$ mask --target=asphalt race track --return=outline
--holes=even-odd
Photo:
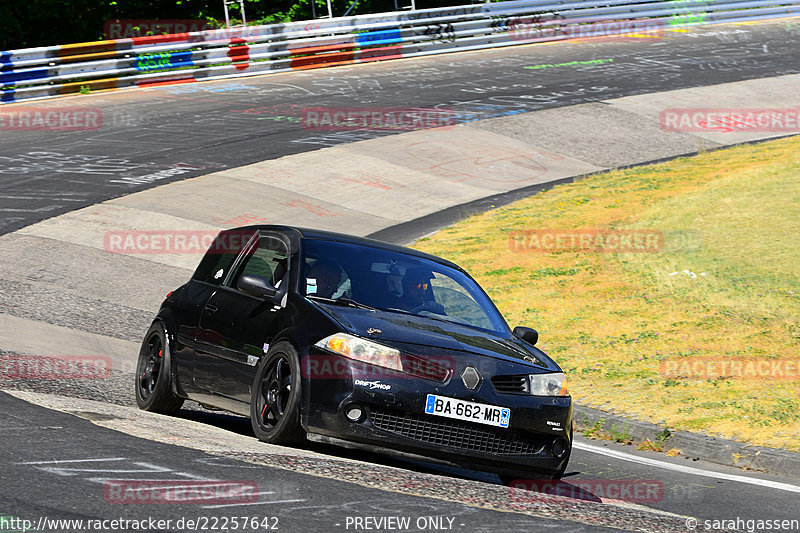
[[[300,449],[260,444],[251,434],[248,420],[208,411],[189,401],[176,418],[138,412],[132,396],[132,375],[122,367],[102,382],[1,381],[0,456],[3,471],[0,516],[29,518],[44,531],[86,531],[76,524],[58,526],[38,519],[170,519],[170,525],[128,529],[182,531],[205,529],[176,523],[178,519],[253,517],[267,520],[248,530],[317,531],[611,531],[685,531],[703,520],[799,519],[800,480],[766,473],[749,472],[700,460],[641,452],[626,446],[578,438],[562,488],[573,497],[559,498],[536,492],[515,492],[501,485],[495,476],[312,442]],[[132,198],[148,210],[151,202],[191,202],[192,196],[163,199],[164,184],[321,149],[347,149],[346,145],[380,137],[390,146],[392,133],[369,131],[312,132],[301,125],[302,108],[413,107],[456,111],[456,120],[491,132],[493,121],[548,109],[553,122],[539,127],[566,130],[540,142],[550,151],[572,142],[576,161],[584,145],[597,144],[558,119],[563,108],[638,95],[799,74],[800,23],[789,19],[760,24],[715,26],[631,42],[559,43],[223,81],[96,94],[0,108],[0,113],[31,106],[96,108],[102,117],[102,129],[76,132],[0,131],[0,235],[109,199],[153,189]],[[111,338],[129,353],[155,310],[150,293],[123,307],[88,299],[96,276],[124,285],[132,295],[141,286],[184,279],[190,264],[162,264],[153,259],[147,271],[133,263],[128,271],[103,271],[109,264],[89,259],[79,272],[87,284],[64,282],[65,291],[36,292],[54,271],[76,272],[52,250],[40,249],[41,268],[30,269],[27,285],[1,277],[5,324],[42,324],[24,335],[57,344],[60,335],[93,333]],[[108,494],[107,480],[178,482],[236,480],[258,486],[257,500],[222,506],[195,504],[121,504]],[[579,173],[616,165],[615,153],[626,147],[586,147],[596,152],[593,166],[569,162]],[[638,500],[623,491],[639,482],[649,483],[655,491]],[[413,236],[409,225],[393,233],[393,241],[406,242]],[[388,517],[409,518],[409,527],[394,527]],[[692,142],[678,144],[677,153],[693,152]],[[0,354],[15,353],[1,339]],[[322,160],[343,152],[321,151]],[[146,279],[129,279],[139,269]],[[162,286],[147,289],[163,296]],[[506,193],[517,186],[509,180]]]
[[[1,234],[43,219],[154,185],[120,182],[124,178],[140,178],[167,169],[183,169],[179,175],[158,178],[159,184],[228,168],[387,134],[361,131],[317,132],[299,126],[300,110],[307,107],[350,108],[354,107],[433,108],[457,111],[460,123],[640,94],[800,73],[797,50],[800,39],[800,25],[795,20],[753,25],[715,26],[682,34],[665,33],[671,38],[613,42],[521,46],[503,50],[468,53],[207,83],[197,83],[48,101],[46,106],[92,106],[101,110],[103,128],[94,132],[3,132],[0,162],[0,210],[3,214]],[[614,61],[591,65],[528,69],[524,68],[605,59]]]

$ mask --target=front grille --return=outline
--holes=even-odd
[[[376,409],[371,409],[370,419],[376,428],[424,443],[480,452],[508,455],[536,455],[541,454],[547,443],[545,439],[516,430],[496,429],[472,423],[453,420],[446,420],[435,418],[431,415],[425,417],[413,414]]]
[[[527,375],[509,375],[505,376],[495,376],[491,378],[492,383],[496,391],[502,393],[522,394],[521,393],[526,393],[528,377]]]

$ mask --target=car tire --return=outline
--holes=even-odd
[[[288,342],[282,341],[274,345],[262,359],[258,367],[251,395],[250,412],[251,423],[255,436],[262,441],[275,444],[294,444],[304,441],[306,434],[300,423],[301,386],[299,358],[296,349]]]
[[[185,400],[172,393],[172,379],[171,356],[164,327],[156,321],[148,330],[145,336],[139,353],[135,378],[135,392],[137,405],[143,410],[165,414],[171,414],[179,410]]]

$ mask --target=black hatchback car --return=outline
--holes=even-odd
[[[220,232],[190,280],[167,296],[144,339],[138,360],[135,390],[139,408],[164,413],[174,413],[186,399],[249,417],[256,437],[266,442],[288,444],[303,440],[308,433],[398,452],[437,459],[472,469],[493,471],[508,479],[525,476],[560,477],[566,469],[572,446],[572,404],[562,370],[535,345],[538,335],[534,329],[518,327],[512,331],[484,291],[464,270],[449,261],[413,250],[368,239],[322,231],[280,226],[253,226]]]

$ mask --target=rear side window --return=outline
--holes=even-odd
[[[248,243],[256,231],[228,230],[219,233],[201,261],[194,274],[192,279],[216,285],[221,284],[239,253]]]

